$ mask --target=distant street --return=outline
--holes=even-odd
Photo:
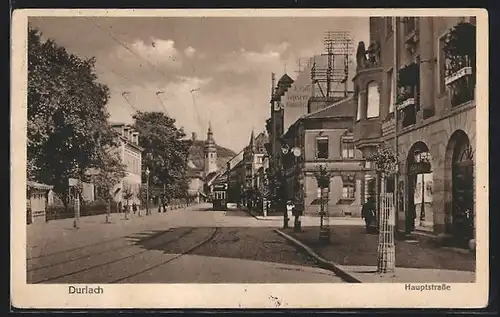
[[[281,224],[276,221],[260,221],[239,210],[221,211],[212,211],[207,203],[193,208],[174,210],[161,215],[154,211],[153,215],[140,218],[134,214],[129,221],[121,219],[124,215],[114,214],[115,224],[106,224],[95,219],[82,220],[82,228],[76,231],[63,221],[48,223],[47,227],[36,232],[28,232],[27,278],[29,283],[323,283],[343,282],[334,273],[317,267],[311,259],[300,253],[273,230]]]

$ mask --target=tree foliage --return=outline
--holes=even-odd
[[[149,183],[151,187],[161,188],[165,185],[165,194],[167,198],[185,197],[188,189],[187,164],[189,149],[192,141],[184,139],[185,135],[184,131],[176,127],[174,119],[161,112],[137,112],[133,117],[135,120],[134,128],[139,132],[139,145],[144,148],[143,155],[143,170],[148,168],[150,172],[150,176]]]
[[[386,144],[383,144],[378,146],[375,152],[370,155],[366,160],[375,164],[375,168],[378,172],[382,172],[388,175],[392,175],[398,172],[398,155],[396,155],[394,149],[390,146]]]
[[[330,180],[333,176],[331,172],[326,169],[326,167],[320,165],[316,171],[314,171],[314,175],[316,179],[319,188],[323,189],[324,188],[329,188],[330,184]]]
[[[82,59],[75,55],[68,53],[65,48],[51,40],[43,41],[39,31],[30,27],[28,34],[28,120],[27,125],[28,149],[28,177],[54,186],[54,190],[66,204],[69,190],[68,179],[72,177],[86,182],[91,176],[87,173],[90,168],[103,168],[103,162],[109,161],[106,157],[109,153],[106,149],[114,145],[114,134],[107,122],[109,115],[106,109],[109,93],[108,87],[98,82],[94,67],[95,59]]]
[[[112,199],[115,194],[113,191],[115,185],[119,183],[126,175],[126,167],[121,162],[121,160],[118,154],[110,149],[107,155],[102,156],[101,168],[89,172],[92,183],[96,186],[97,190],[97,196],[102,199],[108,201]]]

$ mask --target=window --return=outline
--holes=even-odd
[[[389,113],[393,113],[394,111],[394,93],[396,89],[395,86],[394,76],[394,72],[392,68],[388,73],[387,79],[388,81],[388,85],[386,86],[390,87],[388,90],[389,96],[388,101],[389,99]]]
[[[328,159],[329,155],[328,146],[328,138],[326,137],[319,137],[316,139],[317,147],[317,158],[320,159]]]
[[[386,34],[388,35],[392,33],[393,31],[393,17],[387,17],[385,18],[386,24]]]
[[[377,83],[373,81],[368,84],[367,112],[367,118],[379,117],[380,103],[380,98],[379,87]]]
[[[355,189],[354,185],[350,184],[347,184],[343,186],[342,197],[344,199],[354,199],[355,197]]]
[[[356,120],[358,121],[361,120],[361,110],[362,112],[361,104],[362,106],[361,99],[361,95],[362,94],[358,93],[357,98],[357,116]]]
[[[404,31],[406,35],[407,35],[415,31],[417,26],[417,18],[413,17],[407,17],[403,19],[404,25]]]
[[[446,90],[445,81],[445,74],[446,60],[444,52],[445,41],[446,39],[446,34],[439,38],[438,47],[438,90],[439,94],[443,94]]]
[[[354,153],[355,151],[354,142],[353,144],[352,138],[342,138],[341,145],[342,149],[341,147],[342,158],[345,159],[354,159],[355,155]]]

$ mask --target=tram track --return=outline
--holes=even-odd
[[[85,259],[94,256],[127,248],[135,245],[137,241],[133,241],[121,246],[115,248],[111,247],[98,252],[93,252],[79,256],[64,260],[39,266],[35,266],[27,269],[27,272],[32,272],[43,269],[48,268],[67,263],[70,263],[79,260]],[[35,257],[27,259],[28,263],[30,261],[49,258],[54,256],[61,255],[65,253],[69,253],[87,248],[89,248],[103,245],[126,239],[132,238],[132,235],[125,236],[83,246],[65,250],[63,250],[42,256]],[[173,231],[173,228],[167,230],[158,232],[151,235],[143,239],[137,240],[143,243],[152,240]]]
[[[179,254],[178,254],[171,258],[146,268],[138,272],[136,272],[125,277],[120,278],[112,281],[111,283],[118,283],[126,280],[140,275],[164,265],[192,252],[202,246],[214,239],[218,232],[219,232],[219,228],[216,227],[209,236],[202,240],[202,241],[191,247],[187,250]]]
[[[46,278],[32,282],[34,284],[49,282],[66,277],[94,269],[122,261],[145,253],[149,251],[149,249],[145,249],[126,256],[121,257],[101,263],[88,266],[81,269],[76,270],[66,273]],[[188,235],[193,232],[196,228],[189,228],[189,229],[177,236],[172,239],[153,245],[153,247],[163,247],[176,241]],[[55,267],[61,264],[53,264],[46,267],[47,268]],[[118,250],[122,248],[115,248],[106,252],[112,252]],[[64,264],[77,261],[78,260],[68,261],[62,264]],[[162,235],[160,234],[154,238],[160,237]],[[167,231],[163,233],[164,235]],[[91,253],[90,257],[93,255]]]
[[[189,228],[177,236],[157,244],[150,245],[147,249],[132,253],[126,256],[122,256],[112,260],[106,261],[102,263],[86,266],[80,269],[70,271],[66,273],[37,280],[31,283],[37,284],[40,283],[57,283],[57,280],[66,279],[79,274],[84,274],[89,271],[94,271],[100,268],[115,265],[121,262],[125,263],[131,260],[135,257],[147,256],[147,252],[151,251],[151,249],[160,249],[172,244],[192,234],[198,228]],[[161,260],[157,263],[146,267],[137,272],[134,272],[113,280],[106,283],[117,283],[144,273],[174,260],[193,251],[214,238],[218,231],[218,228],[215,228],[208,237],[185,250],[165,260]],[[91,257],[97,253],[91,254],[87,256],[59,262],[46,266],[45,268],[55,267],[62,264],[74,262],[82,259]],[[133,245],[128,244],[128,245],[100,252],[97,254],[116,251],[120,249],[124,249]],[[149,240],[160,237],[173,231],[167,229],[167,231],[154,235],[154,237],[148,237]],[[156,261],[156,256],[154,258]]]

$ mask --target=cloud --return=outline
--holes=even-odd
[[[197,50],[190,46],[184,50],[184,54],[188,57],[190,58],[193,57],[196,51]]]
[[[122,46],[118,46],[116,50],[112,53],[114,57],[126,62],[134,62],[139,65],[143,65],[149,63],[162,67],[171,68],[180,68],[182,64],[181,56],[175,46],[175,42],[172,40],[165,40],[156,38],[152,38],[151,40],[146,42],[141,40],[136,41],[127,45],[131,49],[129,50]],[[134,52],[133,54],[130,50]]]
[[[264,45],[263,49],[259,51],[250,51],[242,48],[238,51],[233,51],[225,54],[216,69],[216,71],[223,72],[232,72],[242,74],[252,73],[265,71],[267,72],[281,66],[280,65],[282,56],[289,47],[287,42],[276,44],[268,44]]]
[[[128,105],[125,99],[117,92],[113,94],[108,106],[112,121],[120,121],[131,123],[131,116],[135,111],[134,107],[146,111],[166,111],[168,115],[176,119],[176,125],[184,128],[189,136],[191,132],[195,132],[201,137],[205,137],[209,121],[211,121],[216,142],[221,145],[237,151],[247,144],[251,129],[255,126],[256,132],[263,130],[267,112],[268,100],[265,94],[256,94],[252,91],[248,91],[245,87],[230,87],[214,92],[209,90],[209,86],[214,80],[210,77],[204,77],[178,76],[176,80],[168,83],[160,82],[151,85],[147,88],[136,86],[126,88],[131,93],[127,98],[132,105]],[[163,91],[160,95],[156,96],[156,91]],[[191,93],[192,88],[197,90]]]

